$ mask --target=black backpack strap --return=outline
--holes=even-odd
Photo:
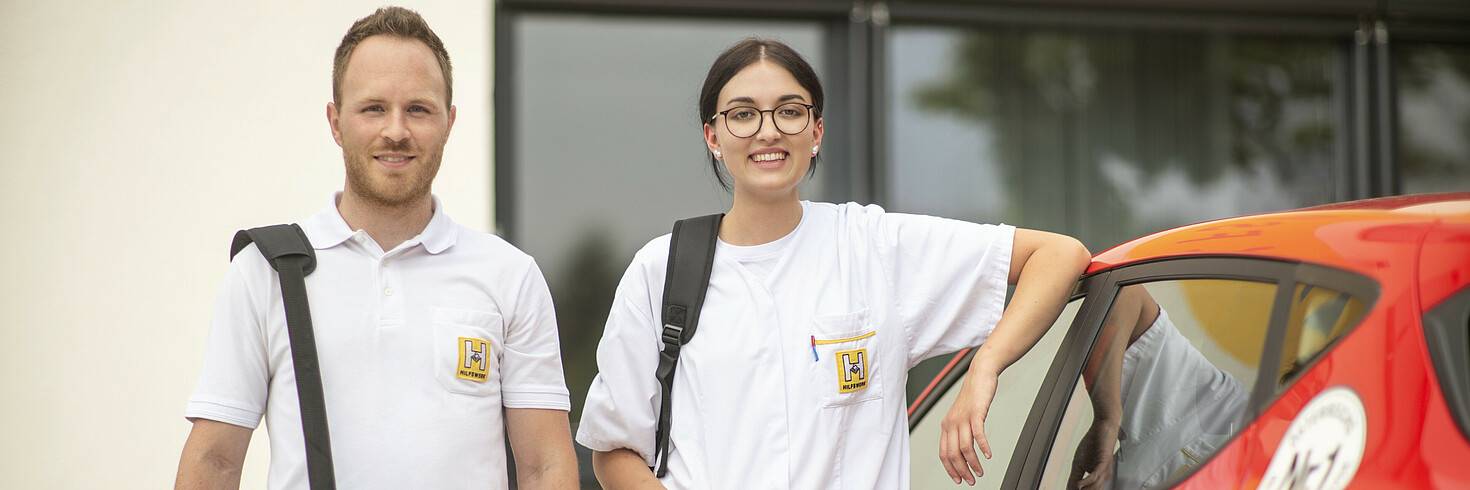
[[[231,259],[253,241],[278,274],[290,340],[304,436],[310,488],[316,490],[335,489],[335,480],[321,378],[304,277],[314,271],[316,264],[315,254],[303,230],[296,224],[282,224],[239,231],[234,238],[231,250]]]
[[[700,312],[710,278],[719,227],[723,214],[715,214],[677,221],[674,226],[670,246],[663,299],[662,318],[663,325],[662,338],[664,344],[656,374],[662,389],[661,406],[656,432],[655,458],[658,462],[656,476],[662,478],[667,472],[668,445],[671,419],[672,382],[681,347],[690,341],[696,330]]]

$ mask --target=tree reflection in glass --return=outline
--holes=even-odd
[[[892,206],[902,211],[935,212],[969,219],[1012,222],[1070,233],[1096,251],[1133,237],[1174,226],[1213,218],[1331,202],[1337,199],[1339,162],[1335,72],[1342,61],[1329,39],[1260,39],[1221,34],[1139,31],[1075,31],[1016,28],[958,30],[927,27],[895,28],[890,57],[896,65],[891,69],[893,142],[890,163]],[[967,188],[939,180],[974,174],[974,166],[993,167],[1002,195],[993,205],[956,212],[943,202],[975,201],[960,194],[985,187],[977,182]],[[905,126],[950,125],[949,139],[925,139]],[[905,62],[907,53],[926,49],[947,51],[948,57],[928,56]],[[936,175],[928,180],[907,175],[920,168]]]

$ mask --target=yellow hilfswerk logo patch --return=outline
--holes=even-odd
[[[459,337],[459,362],[456,377],[473,381],[482,382],[488,378],[488,358],[491,354],[488,341],[476,338]]]
[[[868,386],[868,360],[866,348],[852,350],[840,351],[835,353],[838,371],[837,376],[838,387],[840,393],[848,393],[863,389]]]

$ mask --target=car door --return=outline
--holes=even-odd
[[[1002,376],[1001,388],[1023,391],[1010,398],[997,397],[995,404],[1007,413],[1026,411],[1026,420],[1015,440],[1005,439],[1008,460],[990,464],[1004,470],[1004,479],[988,469],[984,484],[999,488],[1066,488],[1097,471],[1116,488],[1158,488],[1185,484],[1207,488],[1235,486],[1242,476],[1237,462],[1245,448],[1231,446],[1239,433],[1326,350],[1355,326],[1377,294],[1373,282],[1360,276],[1310,264],[1241,257],[1204,257],[1153,261],[1104,271],[1085,277],[1059,323],[1069,326],[1054,345],[1043,343],[1026,356],[1049,360],[1045,375],[1036,376],[1037,368],[1019,364],[1025,374],[1009,388],[1011,369]],[[943,396],[914,420],[914,488],[943,488],[954,485],[919,442],[928,423],[936,425],[945,408]],[[987,434],[993,425],[1008,426],[1009,420],[987,420]],[[1033,393],[1029,406],[1017,400]],[[952,372],[968,363],[961,357]]]

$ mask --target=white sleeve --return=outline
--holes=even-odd
[[[929,216],[887,213],[881,216],[878,228],[879,248],[885,256],[887,273],[896,296],[898,310],[908,338],[908,363],[910,367],[928,358],[979,345],[992,332],[1004,309],[1011,253],[1015,231],[1013,226],[980,224]]]
[[[196,389],[186,405],[185,416],[190,419],[203,418],[253,429],[257,427],[265,411],[271,374],[267,352],[267,340],[264,327],[265,317],[260,305],[268,303],[263,298],[257,302],[256,294],[261,292],[261,288],[274,287],[273,281],[262,284],[249,284],[247,269],[254,267],[269,267],[253,244],[240,252],[230,267],[218,295],[205,348],[204,359]]]
[[[505,343],[501,368],[502,404],[508,408],[524,408],[570,410],[570,400],[563,371],[554,307],[543,275],[533,260],[529,264],[517,291],[514,311],[506,321]]]
[[[620,283],[597,352],[599,372],[589,388],[576,439],[580,444],[596,451],[608,451],[624,447],[637,452],[649,466],[654,463],[654,443],[661,391],[655,375],[662,345],[658,337],[661,326],[653,316],[651,291],[662,291],[663,278],[644,277],[650,272],[636,259]]]

